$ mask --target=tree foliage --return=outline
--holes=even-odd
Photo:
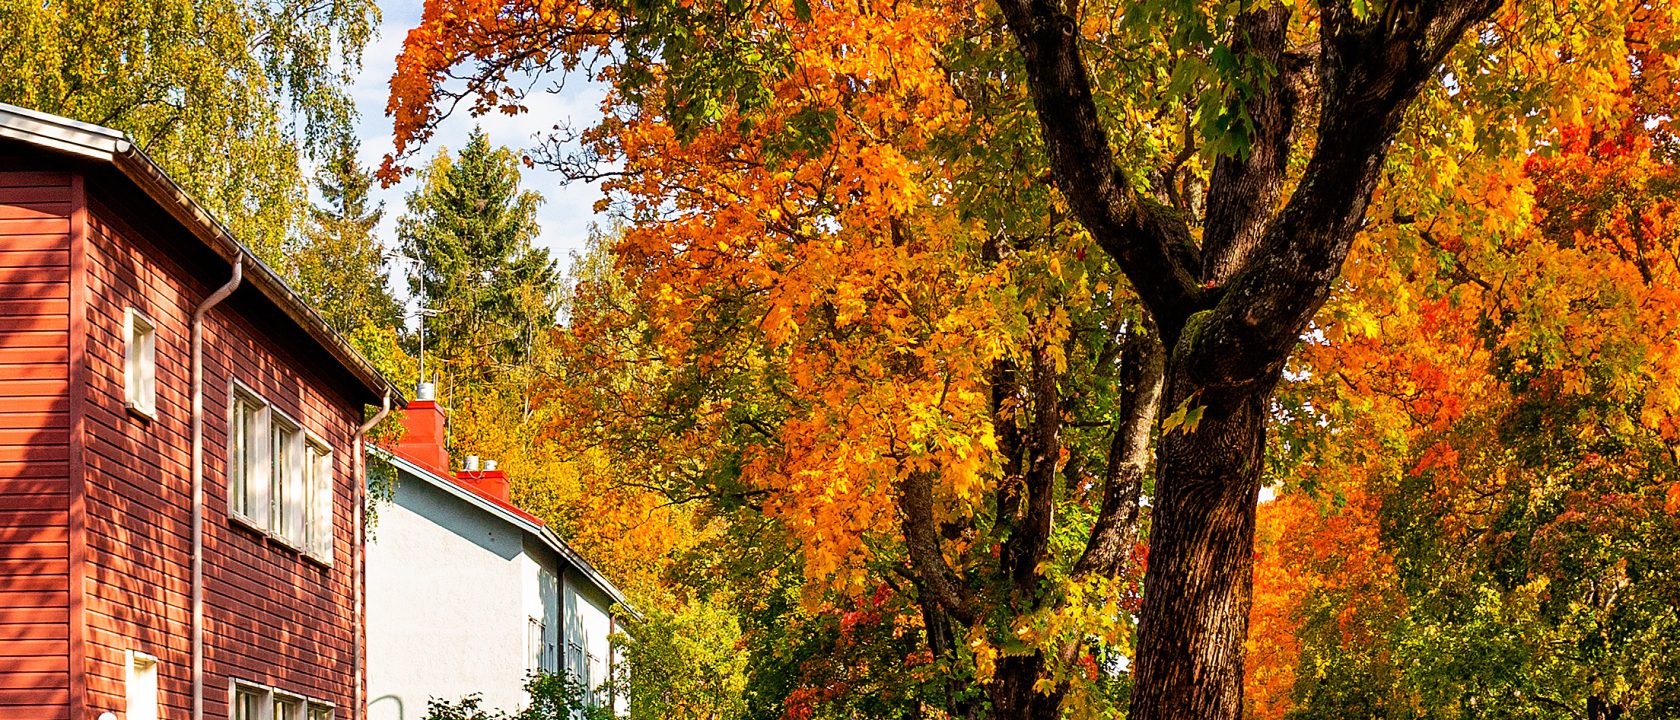
[[[873,698],[908,698],[887,714],[981,717],[1236,717],[1243,710],[1245,638],[1272,669],[1255,687],[1290,688],[1288,658],[1307,655],[1312,635],[1246,637],[1254,598],[1255,499],[1267,465],[1309,487],[1336,477],[1315,451],[1399,468],[1413,439],[1379,423],[1337,426],[1337,404],[1307,392],[1341,378],[1464,381],[1474,330],[1422,319],[1390,329],[1349,299],[1406,300],[1414,266],[1469,235],[1500,248],[1507,231],[1451,209],[1478,200],[1522,216],[1521,194],[1466,179],[1558,146],[1561,127],[1619,97],[1631,76],[1674,56],[1667,34],[1630,35],[1641,14],[1664,12],[1634,1],[1565,14],[1550,2],[1088,3],[534,2],[432,2],[405,47],[391,96],[400,153],[411,152],[456,100],[518,113],[523,72],[591,69],[612,86],[603,123],[584,134],[584,156],[560,169],[608,178],[606,208],[626,223],[615,247],[617,283],[581,287],[563,337],[555,436],[612,453],[614,472],[742,531],[783,539],[796,556],[730,555],[763,571],[798,571],[798,612],[782,610],[766,642],[806,660],[757,667],[775,707],[845,716]],[[1365,563],[1333,578],[1376,624],[1387,599],[1379,574],[1407,557],[1377,553],[1382,537],[1355,521],[1337,537]],[[914,691],[882,688],[868,658],[921,655],[899,644],[911,632],[935,680]],[[1310,631],[1287,572],[1262,566],[1258,612]],[[868,610],[892,627],[855,655],[843,654],[824,623]],[[1388,509],[1377,488],[1349,485],[1338,498],[1373,517]],[[1439,344],[1359,355],[1360,342],[1410,333]],[[1553,256],[1510,259],[1513,268],[1543,268]],[[1569,303],[1532,314],[1561,324]],[[1628,60],[1637,45],[1659,49],[1642,63]]]
[[[414,263],[407,277],[411,293],[422,301],[429,353],[457,363],[456,372],[466,377],[478,377],[495,365],[510,365],[525,355],[555,321],[558,269],[546,250],[532,244],[538,230],[534,214],[542,199],[534,192],[521,190],[518,158],[507,148],[493,148],[481,129],[475,129],[460,152],[452,158],[447,149],[439,153],[408,197],[406,214],[399,220],[399,235],[405,255]]]
[[[1264,547],[1263,574],[1275,579],[1255,639],[1273,651],[1251,671],[1269,679],[1254,699],[1258,717],[1656,718],[1676,713],[1676,553],[1680,522],[1677,486],[1676,309],[1672,285],[1680,270],[1672,188],[1679,175],[1672,125],[1676,13],[1636,5],[1622,18],[1623,44],[1589,50],[1619,57],[1599,96],[1548,96],[1567,104],[1541,124],[1522,116],[1507,132],[1542,132],[1548,140],[1537,152],[1451,156],[1403,149],[1433,181],[1409,196],[1384,198],[1363,259],[1325,315],[1321,341],[1302,354],[1294,402],[1300,417],[1285,430],[1293,455],[1280,458],[1286,496],[1266,513],[1276,538]],[[1483,143],[1505,143],[1485,125],[1477,133]]]
[[[356,113],[346,90],[359,66],[362,49],[379,18],[372,0],[297,1],[161,0],[116,3],[93,0],[5,0],[0,11],[0,100],[121,130],[272,265],[284,268],[283,243],[298,224],[305,187],[300,154],[320,158],[351,135]]]
[[[382,205],[370,205],[371,174],[356,161],[356,146],[347,140],[340,142],[318,171],[315,186],[323,202],[310,207],[302,230],[288,241],[286,248],[290,284],[318,310],[329,325],[342,334],[386,376],[400,382],[416,376],[412,360],[402,345],[403,309],[389,289],[389,257],[376,229],[384,211]]]

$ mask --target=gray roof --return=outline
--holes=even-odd
[[[402,473],[422,480],[464,503],[477,508],[523,531],[554,551],[561,559],[575,568],[593,584],[633,617],[640,617],[621,591],[544,523],[464,487],[452,479],[437,474],[384,449],[369,445],[368,452],[388,461]]]

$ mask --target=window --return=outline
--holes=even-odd
[[[307,510],[305,533],[306,549],[311,555],[324,562],[331,562],[333,547],[333,509],[332,454],[325,446],[312,440],[306,443],[304,457],[305,480],[304,485],[305,499],[304,506]]]
[[[155,325],[131,307],[125,312],[124,333],[125,350],[124,361],[124,395],[126,405],[130,410],[148,417],[156,417]]]
[[[232,406],[229,429],[229,453],[228,457],[230,509],[233,514],[259,527],[265,527],[267,518],[267,485],[264,459],[267,455],[266,444],[260,441],[265,435],[266,406],[253,395],[236,388],[232,393]]]
[[[279,689],[238,680],[230,682],[232,698],[229,720],[335,720],[334,707],[330,703]]]
[[[231,716],[231,720],[262,720],[261,711],[269,691],[265,688],[236,684],[233,691],[233,698]]]
[[[159,720],[159,706],[156,658],[139,652],[129,651],[127,655],[127,669],[125,681],[126,691],[126,702],[125,717],[129,720]]]
[[[269,528],[273,533],[296,543],[303,537],[302,490],[303,480],[302,433],[295,424],[271,412],[272,466],[270,476],[270,517]]]
[[[555,644],[550,639],[546,625],[541,618],[534,617],[528,617],[528,669],[534,671],[539,670],[552,673],[558,670]]]
[[[228,483],[230,512],[235,518],[323,562],[331,561],[333,524],[332,453],[326,444],[249,390],[237,384],[231,389],[228,441]]]
[[[273,696],[273,712],[271,720],[305,720],[303,713],[305,704],[301,698],[281,695],[277,693]]]
[[[589,657],[586,649],[587,645],[587,637],[574,637],[569,644],[566,670],[571,674],[574,679],[588,688],[592,687]]]

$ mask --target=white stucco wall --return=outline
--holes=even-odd
[[[541,622],[542,632],[540,639],[528,633],[527,654],[533,666],[549,672],[558,672],[561,668],[560,662],[559,637],[561,633],[561,606],[559,572],[553,551],[527,535],[524,553],[521,559],[521,573],[523,589],[522,604],[528,625],[533,620]]]
[[[579,679],[587,681],[592,690],[598,690],[601,684],[610,679],[611,648],[610,637],[614,628],[610,616],[611,600],[574,569],[564,574],[565,652],[565,669]],[[605,704],[610,699],[603,693],[596,696],[597,703]]]
[[[525,704],[523,685],[532,655],[531,617],[543,617],[551,643],[558,640],[558,589],[542,590],[542,572],[555,573],[553,559],[532,552],[526,534],[512,525],[428,483],[403,476],[393,502],[382,508],[367,550],[368,720],[420,720],[431,698],[456,700],[473,693],[482,693],[484,707],[512,712]]]

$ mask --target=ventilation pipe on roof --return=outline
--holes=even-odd
[[[468,454],[465,458],[463,465],[463,472],[480,472],[480,456]]]
[[[388,388],[384,395],[380,411],[358,428],[355,438],[354,454],[357,465],[356,501],[353,513],[356,537],[353,553],[353,586],[355,610],[354,627],[353,672],[355,685],[351,718],[358,720],[365,718],[367,704],[364,698],[365,608],[365,547],[366,535],[363,517],[366,504],[366,464],[365,435],[390,413],[391,405],[391,394]]]
[[[483,460],[483,469],[487,472],[493,472],[497,470],[498,466],[498,460]]]
[[[203,392],[204,379],[203,356],[203,321],[209,311],[228,297],[242,282],[244,257],[242,253],[235,257],[230,280],[211,294],[193,312],[191,318],[191,376],[192,388],[191,411],[191,479],[192,485],[191,592],[192,720],[204,720],[204,591],[203,568],[204,487]]]

